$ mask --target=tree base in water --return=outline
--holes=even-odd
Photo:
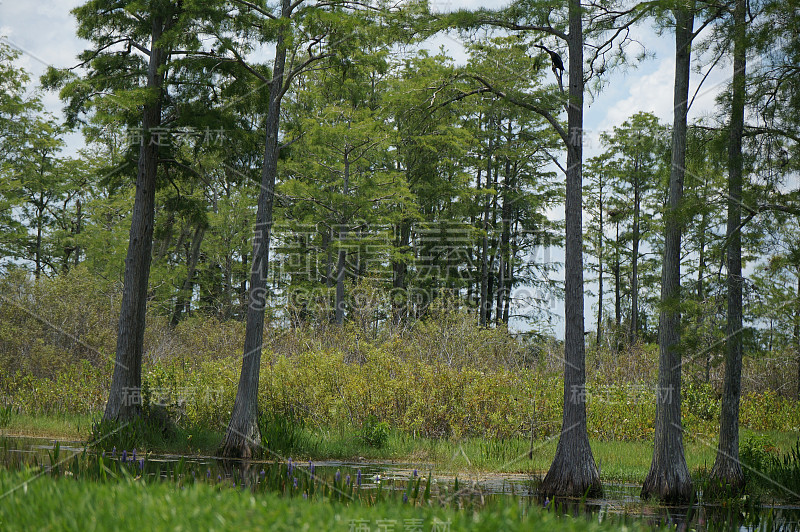
[[[599,473],[588,445],[588,438],[585,443],[586,448],[573,449],[570,453],[560,442],[555,458],[539,489],[539,497],[543,498],[566,497],[578,498],[591,497],[601,497],[603,493],[602,484],[599,477]]]
[[[642,488],[641,497],[645,499],[655,498],[666,503],[684,503],[689,502],[695,499],[695,494],[693,485],[687,469],[685,473],[674,468],[670,470],[659,470],[651,468],[650,472],[646,478]]]
[[[229,426],[226,432],[225,438],[217,451],[218,456],[230,458],[238,458],[249,459],[258,457],[262,454],[261,439],[260,431],[256,422],[248,423],[249,427],[241,427],[242,430]]]
[[[746,482],[739,461],[731,457],[722,455],[718,455],[703,493],[705,498],[722,498],[737,497],[743,493]]]

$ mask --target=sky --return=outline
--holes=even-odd
[[[668,124],[672,119],[672,82],[674,71],[672,35],[668,33],[659,37],[650,26],[636,28],[636,36],[655,57],[623,72],[613,72],[605,89],[585,111],[585,126],[590,135],[619,125],[636,111],[650,111]],[[77,62],[76,57],[88,44],[75,36],[75,21],[69,10],[82,4],[82,0],[59,0],[17,1],[0,1],[0,36],[24,53],[19,63],[36,78],[50,65],[61,68],[72,66]],[[728,80],[727,69],[722,68],[707,79],[691,111],[691,116],[695,117],[711,111],[719,88]],[[509,3],[504,0],[490,0],[481,2],[474,0],[431,0],[433,10],[444,11],[463,8],[472,9],[479,7],[498,8]],[[465,56],[456,36],[439,36],[430,44],[433,49],[442,45],[458,60]],[[47,108],[57,113],[62,107],[56,93],[45,93],[44,98]],[[693,93],[701,76],[693,74]]]
[[[584,116],[585,141],[584,152],[586,158],[599,154],[602,148],[599,141],[599,134],[620,125],[630,116],[639,111],[652,112],[668,125],[672,122],[672,93],[674,70],[674,38],[669,31],[660,36],[652,27],[646,25],[634,29],[633,35],[653,57],[623,71],[612,72],[603,91],[587,104]],[[82,0],[0,0],[0,36],[9,44],[23,53],[18,63],[32,74],[34,81],[50,66],[62,68],[77,64],[76,56],[89,44],[75,36],[76,23],[69,10],[82,4]],[[730,67],[723,62],[707,77],[690,110],[690,120],[714,112],[715,98],[728,82]],[[498,8],[507,4],[507,0],[490,0],[486,1],[430,0],[434,11],[444,12],[457,9]],[[442,45],[458,63],[466,56],[456,35],[438,35],[426,46],[437,51]],[[55,93],[47,92],[42,95],[45,107],[54,114],[60,114],[62,104]],[[81,136],[76,133],[67,138],[68,151],[74,152],[82,145]],[[592,329],[591,309],[597,303],[587,296],[587,329]],[[694,94],[703,75],[693,72],[690,94]],[[563,302],[558,302],[553,310],[563,317]],[[557,336],[563,336],[563,321],[555,326]],[[556,249],[552,259],[561,261],[564,254]],[[563,218],[563,212],[553,212],[552,217]]]

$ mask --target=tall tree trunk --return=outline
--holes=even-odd
[[[408,304],[407,283],[406,279],[408,267],[405,257],[399,257],[393,261],[393,292],[392,296],[393,320],[394,325],[399,325],[406,316]],[[399,254],[407,254],[410,250],[411,220],[405,219],[398,223],[397,232],[396,248]]]
[[[799,267],[796,274],[797,276],[797,291],[796,310],[794,320],[794,328],[793,332],[795,347],[795,352],[798,366],[797,381],[797,399],[800,400],[800,269]]]
[[[76,221],[74,234],[77,242],[80,239],[76,238],[81,234],[82,230],[82,203],[79,198],[76,202]],[[81,250],[80,246],[76,242],[74,249],[74,266],[78,266],[80,262],[80,258]]]
[[[597,320],[596,343],[598,347],[601,345],[602,339],[603,303],[604,290],[603,281],[603,258],[604,231],[603,216],[603,188],[602,171],[598,179],[598,221],[599,225],[598,238],[598,303]]]
[[[616,230],[615,245],[616,243],[615,256],[614,272],[615,282],[615,322],[616,328],[619,332],[621,325],[621,270],[619,246],[619,219],[616,222]]]
[[[199,257],[201,244],[205,233],[205,227],[196,227],[189,254],[187,258],[187,276],[181,289],[178,293],[176,300],[176,304],[171,322],[171,326],[175,327],[179,322],[185,306],[191,301],[192,289],[192,283],[196,270]]]
[[[512,291],[514,284],[515,276],[514,265],[516,261],[517,253],[519,246],[518,242],[519,228],[519,220],[515,218],[513,230],[510,229],[513,236],[510,238],[508,269],[507,289],[505,293],[505,299],[503,319],[505,323],[509,323]]]
[[[702,212],[699,230],[700,234],[699,247],[697,293],[697,297],[700,304],[701,311],[698,316],[696,322],[696,326],[698,331],[702,330],[704,319],[703,313],[705,297],[705,292],[704,281],[706,266],[705,250],[706,246],[706,213]],[[710,383],[710,372],[711,354],[709,349],[705,356],[705,375],[704,382]]]
[[[43,212],[44,208],[42,207],[37,209],[36,224],[37,229],[36,233],[35,256],[35,279],[39,280],[42,270],[41,261],[42,238]],[[43,201],[40,194],[40,205]]]
[[[726,491],[732,490],[738,493],[744,486],[744,478],[739,459],[739,409],[741,389],[742,351],[742,261],[740,224],[743,181],[742,141],[744,125],[746,58],[746,0],[736,0],[734,12],[734,41],[731,116],[728,161],[728,168],[727,273],[728,306],[726,329],[726,357],[718,448],[711,476]]]
[[[631,314],[629,334],[629,345],[633,345],[637,339],[639,324],[638,283],[638,267],[640,235],[640,207],[641,193],[640,189],[641,185],[639,175],[639,154],[637,154],[634,166],[634,211],[631,260],[632,261],[631,282]]]
[[[128,250],[126,258],[114,369],[109,395],[103,419],[127,422],[141,415],[140,391],[141,387],[141,368],[145,325],[147,294],[153,242],[156,180],[159,154],[158,143],[150,141],[150,130],[161,126],[164,77],[164,66],[167,60],[167,52],[158,42],[166,29],[163,15],[152,16],[151,51],[148,64],[147,83],[148,89],[157,93],[156,99],[144,106],[142,125],[144,136],[139,152],[136,187]]]
[[[326,251],[326,259],[325,282],[326,287],[329,291],[333,286],[333,253],[332,244],[334,240],[334,235],[333,226],[327,228],[327,232],[323,237],[323,246]]]
[[[510,188],[511,170],[510,164],[507,164],[507,168],[503,186],[501,214],[501,222],[502,226],[500,251],[498,255],[499,259],[498,270],[497,310],[496,315],[496,323],[499,325],[506,320],[506,311],[505,306],[507,287],[510,275],[509,272],[510,260],[511,203],[508,197]]]
[[[348,237],[348,233],[346,225],[346,220],[343,219],[339,231],[339,240],[340,248],[338,252],[336,275],[335,306],[335,323],[342,326],[344,322],[345,303],[344,298],[344,283],[346,275],[346,256],[345,241]],[[347,151],[344,156],[344,169],[343,194],[345,197],[349,195],[349,162]]]
[[[582,16],[581,0],[569,0],[569,102],[567,107],[568,129],[565,215],[566,229],[565,252],[565,344],[564,367],[564,406],[561,432],[554,459],[540,487],[540,495],[577,497],[602,494],[602,486],[589,443],[587,431],[585,379],[584,310],[582,242],[582,160],[583,102],[584,90]]]
[[[681,402],[680,289],[680,261],[682,222],[680,209],[682,200],[685,165],[688,98],[694,11],[693,6],[675,8],[676,31],[676,63],[674,93],[674,119],[672,139],[672,154],[668,203],[665,213],[666,228],[662,274],[661,307],[659,326],[659,345],[660,349],[653,458],[641,492],[643,498],[655,497],[667,501],[688,501],[695,495],[684,455],[681,420]]]
[[[494,236],[490,241],[489,261],[488,265],[487,308],[486,318],[487,326],[493,322],[493,317],[494,303],[498,289],[497,284],[498,275],[495,271],[495,262],[498,256],[498,251],[500,242],[500,238]],[[496,227],[497,199],[497,195],[495,194],[490,207],[491,216],[491,220],[486,226],[493,229]],[[497,178],[499,171],[495,168],[493,184],[493,189],[497,191]]]
[[[481,327],[486,327],[488,323],[491,302],[489,291],[488,234],[489,198],[483,193],[485,204],[482,223],[483,235],[481,250],[480,293],[480,308],[479,323]],[[489,188],[492,177],[492,162],[493,152],[492,122],[490,119],[487,128],[489,134],[487,160],[486,158],[487,172],[485,183],[485,190]]]
[[[247,310],[245,339],[241,373],[231,419],[224,439],[218,452],[221,456],[248,458],[252,457],[257,447],[262,444],[258,424],[258,386],[266,304],[269,249],[273,212],[274,193],[279,149],[278,138],[281,100],[284,92],[284,74],[286,57],[285,34],[286,30],[284,25],[278,34],[265,128],[266,141],[253,244],[253,252]],[[281,0],[281,18],[286,21],[290,15],[291,0]]]

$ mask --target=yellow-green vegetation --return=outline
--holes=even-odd
[[[289,327],[277,321],[268,322],[261,372],[260,407],[263,413],[262,432],[270,449],[291,449],[301,457],[384,458],[435,461],[453,469],[546,470],[560,426],[563,400],[561,344],[544,338],[516,338],[503,329],[479,329],[470,314],[439,308],[407,329],[375,328],[368,323],[352,323],[339,328],[328,325]],[[2,280],[3,292],[25,302],[24,306],[0,304],[0,427],[5,432],[71,438],[89,436],[91,420],[100,416],[110,381],[119,288],[112,283],[101,283],[79,268],[64,276],[35,283],[11,276]],[[163,449],[184,452],[212,452],[229,419],[238,380],[243,323],[194,316],[173,328],[155,312],[148,318],[142,399],[148,407],[163,403],[177,421],[180,437],[164,442]],[[650,463],[654,414],[657,348],[643,344],[619,353],[593,348],[587,354],[587,389],[572,391],[589,395],[588,428],[596,457],[606,478],[641,478]],[[693,374],[689,362],[682,396],[687,459],[692,469],[712,464],[719,412],[719,379],[704,382]],[[800,405],[769,388],[747,384],[740,411],[743,430],[775,431],[771,438],[783,452],[794,444],[791,434],[800,430]],[[746,371],[757,372],[758,360],[749,360]],[[533,431],[533,460],[526,459]],[[762,382],[766,379],[745,379],[745,383]]]
[[[412,435],[433,438],[458,438],[469,435],[496,438],[527,437],[532,429],[537,440],[559,433],[564,388],[560,377],[539,366],[512,368],[491,358],[476,358],[475,364],[451,363],[437,358],[420,356],[404,337],[396,337],[377,343],[357,339],[357,333],[348,330],[337,333],[343,346],[361,345],[352,350],[335,350],[313,340],[312,331],[280,332],[299,343],[309,339],[308,348],[291,353],[266,350],[261,379],[260,406],[265,413],[288,416],[305,426],[324,427],[341,425],[361,427],[371,418]],[[149,404],[167,403],[184,423],[220,430],[228,420],[236,389],[240,358],[235,352],[213,358],[196,354],[168,357],[146,364],[142,399]],[[109,381],[107,363],[100,369],[85,361],[67,367],[55,376],[2,375],[6,400],[22,413],[65,414],[86,414],[100,411]],[[609,385],[590,381],[585,392],[589,395],[588,426],[590,437],[602,441],[646,441],[651,439],[654,410],[654,392],[648,383],[624,383]],[[800,408],[796,402],[767,391],[745,395],[742,400],[742,427],[760,430],[797,431],[800,426]],[[711,385],[689,383],[684,393],[684,422],[687,440],[709,440],[715,438],[719,402]],[[492,330],[483,340],[490,346],[499,333]],[[514,341],[500,337],[506,346]]]

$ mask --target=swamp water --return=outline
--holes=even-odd
[[[85,450],[82,442],[38,438],[0,437],[0,468],[14,470],[32,467],[53,475],[98,481],[111,481],[127,478],[171,482],[181,485],[203,482],[229,489],[280,492],[289,497],[322,497],[343,502],[356,501],[369,504],[385,499],[412,504],[434,504],[472,510],[495,504],[517,504],[523,513],[535,506],[576,518],[624,524],[643,522],[654,527],[665,526],[678,530],[800,531],[800,504],[744,501],[740,504],[704,503],[682,506],[665,506],[642,502],[639,496],[641,486],[630,483],[605,483],[603,499],[543,501],[534,496],[539,477],[529,474],[498,473],[468,474],[460,478],[433,470],[431,464],[414,464],[391,462],[312,461],[296,462],[289,459],[258,461],[229,460],[203,456],[157,455],[142,456],[133,449],[98,453]]]

